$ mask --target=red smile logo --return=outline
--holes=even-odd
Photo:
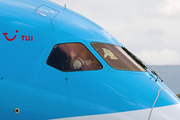
[[[11,39],[7,37],[8,33],[3,33],[3,34],[8,41],[13,41],[16,37],[16,35]],[[20,31],[16,30],[16,34],[17,33]]]
[[[26,40],[27,41],[33,41],[33,36],[21,35],[22,39],[22,41]],[[3,33],[4,37],[5,35],[6,40],[11,41],[15,40],[17,36],[18,35],[16,35],[12,38],[9,38],[7,37],[8,33]],[[17,30],[16,30],[16,33],[20,32]]]

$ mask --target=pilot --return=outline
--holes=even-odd
[[[97,49],[96,49],[99,54],[106,60],[111,59],[111,58],[108,54],[105,58],[105,53],[103,49],[104,48],[99,48]]]
[[[104,58],[105,54],[103,49],[101,48],[97,48],[99,49],[96,49],[99,54]]]
[[[91,60],[87,58],[87,51],[83,50],[80,55],[81,56],[76,59],[74,58],[77,56],[77,52],[73,52],[75,51],[73,50],[70,51],[71,60],[70,64],[70,68],[77,69],[81,69],[82,67],[83,70],[87,70],[91,68],[89,68],[90,66],[92,61]]]

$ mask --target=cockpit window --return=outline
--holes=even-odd
[[[47,64],[53,67],[62,71],[78,71],[93,70],[97,70],[102,69],[102,65],[101,64],[92,54],[83,44],[79,43],[66,43],[64,44],[59,44],[55,45],[49,56],[47,60]]]
[[[136,62],[137,61],[133,59],[132,56],[131,56],[122,48],[121,47],[109,44],[101,43],[91,43],[91,44],[93,47],[101,56],[110,66],[116,69],[124,70],[135,71],[146,71],[140,64]]]

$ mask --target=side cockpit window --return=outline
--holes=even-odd
[[[102,65],[101,64],[94,56],[83,44],[79,43],[65,43],[63,44],[59,44],[55,45],[49,56],[47,60],[47,64],[59,70],[64,71],[76,71],[93,70],[97,70],[102,69]]]
[[[91,43],[92,46],[101,56],[110,66],[116,69],[122,70],[135,71],[146,71],[141,64],[140,64],[131,56],[121,47],[114,45],[102,43]]]

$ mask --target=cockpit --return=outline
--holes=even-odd
[[[54,46],[47,60],[47,64],[57,69],[65,72],[78,71],[98,70],[101,70],[103,67],[102,63],[93,54],[86,46],[81,43],[64,43],[62,44],[58,44]],[[94,42],[92,42],[91,45],[94,49],[103,59],[108,65],[115,69],[119,70],[134,71],[138,71],[143,72],[147,70],[141,65],[139,60],[131,53],[125,48],[118,46],[110,44]]]

